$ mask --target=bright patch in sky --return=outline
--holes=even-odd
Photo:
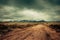
[[[26,9],[22,11],[22,14],[30,18],[33,18],[30,20],[47,20],[50,16],[43,12],[39,12],[31,9],[29,10],[30,9]]]

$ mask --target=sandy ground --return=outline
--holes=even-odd
[[[35,26],[23,29],[16,29],[13,31],[12,31],[5,35],[1,37],[1,40],[60,40],[60,34],[59,34],[54,30],[45,25],[39,24],[40,25],[35,25]]]

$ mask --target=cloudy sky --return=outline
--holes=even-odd
[[[0,21],[4,21],[17,20],[40,20],[53,21],[60,21],[60,0],[0,0]]]

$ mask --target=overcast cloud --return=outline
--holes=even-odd
[[[0,0],[0,21],[4,21],[15,20],[40,20],[53,21],[60,21],[60,0]]]

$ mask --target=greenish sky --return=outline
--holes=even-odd
[[[60,21],[60,0],[0,0],[0,21],[4,21],[17,20],[40,20],[53,21]]]

